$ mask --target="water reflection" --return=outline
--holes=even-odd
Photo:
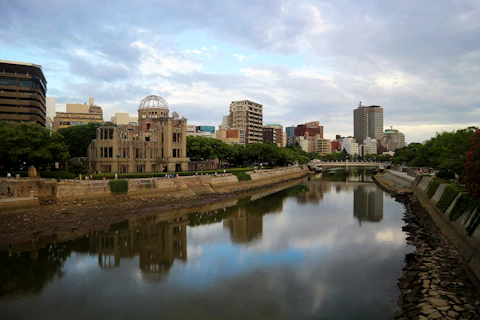
[[[41,311],[48,317],[84,318],[89,317],[152,318],[160,314],[169,319],[201,318],[276,319],[381,319],[393,317],[397,295],[396,281],[401,272],[404,255],[411,249],[405,248],[405,235],[401,230],[403,209],[373,184],[354,181],[333,181],[311,180],[286,189],[276,188],[247,198],[214,204],[196,212],[174,212],[130,220],[111,226],[108,230],[90,231],[75,240],[52,243],[51,239],[15,246],[1,252],[0,259],[1,307],[10,318],[26,318]],[[55,309],[54,302],[65,306]],[[27,300],[25,293],[33,293]],[[65,240],[69,235],[58,235]]]
[[[358,220],[360,226],[363,221],[380,222],[383,218],[383,191],[374,185],[366,185],[360,186],[354,189],[354,198],[353,205],[354,211],[354,215]]]
[[[182,216],[170,221],[159,221],[155,219],[137,222],[128,220],[126,229],[114,230],[107,232],[95,232],[90,234],[89,238],[90,250],[98,253],[98,263],[101,268],[106,268],[119,267],[121,258],[132,258],[139,255],[139,268],[144,276],[153,281],[157,281],[163,278],[167,274],[175,259],[186,261],[187,257],[186,244],[187,246],[186,227],[189,222],[186,216]]]

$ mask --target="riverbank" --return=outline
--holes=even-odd
[[[409,189],[394,183],[388,183],[386,178],[382,175],[377,175],[373,179],[382,189],[390,193],[396,200],[405,206],[405,215],[404,220],[406,224],[403,229],[408,233],[407,243],[416,247],[415,252],[407,255],[402,277],[397,281],[401,293],[398,301],[399,309],[395,315],[395,319],[478,319],[480,315],[480,296],[474,283],[474,277],[469,275],[470,270],[458,251],[445,237],[436,226],[429,214],[420,203],[417,198]]]
[[[59,203],[32,207],[23,207],[0,213],[0,245],[6,245],[27,240],[49,237],[53,234],[69,232],[78,233],[93,229],[102,230],[112,224],[136,217],[162,213],[178,209],[205,205],[236,197],[245,196],[258,191],[276,187],[292,181],[299,181],[309,174],[307,170],[294,175],[246,182],[232,186],[224,186],[221,190],[214,193],[200,194],[181,192],[170,192],[155,196],[154,194],[137,194],[133,196],[118,195],[114,197],[84,201],[80,200],[66,201]]]

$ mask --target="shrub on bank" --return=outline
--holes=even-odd
[[[449,214],[449,218],[454,221],[456,220],[465,213],[469,212],[468,211],[467,206],[468,208],[470,198],[471,198],[469,194],[467,193],[462,193],[458,198],[454,206]]]
[[[447,169],[441,169],[436,173],[436,177],[444,179],[455,179],[455,173]]]
[[[66,171],[39,171],[39,174],[41,178],[53,178],[70,179],[74,179],[78,176],[73,173]],[[19,174],[21,178],[22,177],[28,177],[28,171],[9,171],[13,179],[15,178],[16,174]],[[0,175],[2,176],[6,176],[8,172],[4,172]]]
[[[237,178],[239,182],[242,181],[247,181],[251,180],[251,176],[245,172],[235,172],[237,173],[233,173]]]
[[[429,184],[427,188],[427,192],[426,193],[428,197],[428,198],[432,198],[433,194],[434,195],[438,188],[440,184],[446,182],[446,181],[439,179],[433,179]]]
[[[109,182],[111,193],[114,194],[124,194],[128,193],[128,181],[124,180],[112,180]]]
[[[458,185],[454,184],[455,185],[450,185],[446,187],[443,193],[436,206],[443,212],[447,212],[446,211],[451,204],[458,195],[460,191],[460,187]],[[452,217],[450,217],[453,221]]]

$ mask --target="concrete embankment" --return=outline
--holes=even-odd
[[[206,194],[221,194],[265,187],[309,175],[310,171],[305,167],[297,166],[267,170],[253,171],[249,173],[251,180],[241,182],[234,174],[202,176],[188,176],[171,179],[162,178],[128,179],[128,191],[119,195],[112,194],[109,180],[89,180],[85,181],[69,180],[63,182],[47,181],[42,179],[34,180],[4,180],[0,187],[10,187],[14,197],[0,200],[2,204],[0,211],[20,208],[24,205],[29,207],[36,204],[49,204],[75,201],[81,203],[101,199],[111,199],[119,196],[124,197],[168,197],[183,198]]]
[[[442,212],[437,210],[435,204],[441,197],[441,190],[430,200],[426,194],[429,182],[418,180],[401,173],[390,171],[375,177],[376,182],[392,193],[396,200],[403,203],[406,209],[404,220],[406,224],[404,231],[408,232],[407,242],[416,247],[416,251],[406,257],[406,264],[399,282],[401,293],[399,300],[399,309],[395,316],[396,319],[478,319],[480,314],[479,305],[478,282],[474,275],[479,269],[470,263],[473,258],[470,250],[463,249],[464,245],[468,248],[474,247],[472,240],[468,238],[463,226],[463,234],[453,226],[454,222],[444,219]]]

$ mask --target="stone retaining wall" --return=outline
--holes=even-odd
[[[473,272],[478,279],[480,279],[480,228],[476,229],[470,237],[465,229],[475,215],[475,211],[472,215],[463,214],[455,221],[450,220],[449,215],[460,195],[460,193],[445,212],[444,214],[436,205],[441,198],[448,184],[440,184],[434,195],[429,199],[426,193],[429,184],[434,178],[427,176],[419,176],[412,184],[411,188],[421,204],[428,212],[437,226],[449,241],[453,243]],[[417,185],[418,179],[422,180]]]
[[[157,196],[170,195],[178,197],[184,196],[222,192],[230,192],[279,182],[309,174],[309,170],[302,167],[289,167],[255,172],[250,173],[252,180],[239,182],[236,176],[231,174],[212,176],[189,176],[170,179],[146,178],[148,179],[128,179],[128,196]],[[88,181],[71,180],[64,182],[56,183],[56,188],[55,195],[57,201],[65,201],[80,200],[85,201],[92,199],[115,197],[110,193],[109,180],[86,180]]]

